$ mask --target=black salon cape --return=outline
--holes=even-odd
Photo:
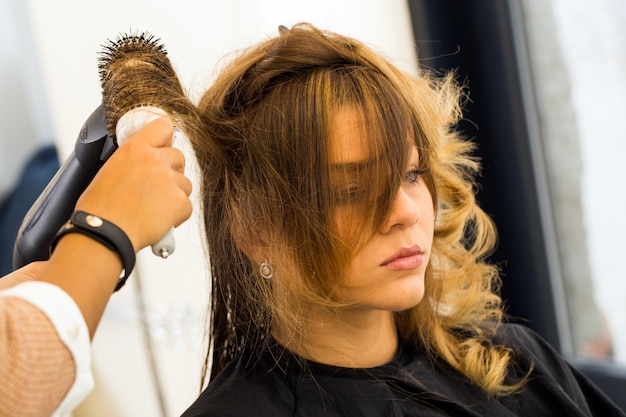
[[[443,363],[432,364],[426,357],[403,347],[392,362],[379,367],[367,369],[346,369],[309,362],[310,372],[302,371],[292,354],[279,350],[265,350],[263,354],[246,355],[234,360],[213,380],[195,403],[184,413],[182,417],[309,417],[332,416],[355,417],[448,416],[461,417],[465,416],[488,417],[525,416],[529,417],[556,416],[576,417],[581,416],[609,417],[626,415],[583,375],[562,359],[560,355],[535,333],[522,326],[505,324],[500,329],[495,342],[507,344],[518,352],[508,377],[510,382],[525,374],[532,362],[533,370],[529,381],[519,392],[499,399],[486,396],[480,389]]]

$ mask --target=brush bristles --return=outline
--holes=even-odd
[[[169,60],[165,49],[160,40],[145,32],[137,34],[124,34],[103,46],[98,65],[103,93],[103,102],[107,132],[114,134],[118,120],[131,109],[142,106],[150,106],[157,107],[174,117],[178,114],[184,114],[193,110],[191,104],[186,97],[179,80]]]

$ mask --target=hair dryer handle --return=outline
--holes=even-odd
[[[78,199],[106,160],[117,148],[111,137],[107,134],[104,123],[103,110],[101,105],[92,113],[83,126],[79,134],[73,153],[58,171],[27,213],[19,229],[13,251],[13,268],[17,269],[31,262],[49,259],[50,246],[54,237],[63,224],[68,221]]]

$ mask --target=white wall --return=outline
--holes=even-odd
[[[52,143],[51,125],[42,84],[41,73],[34,47],[34,40],[25,3],[17,0],[0,0],[0,125],[2,129],[0,133],[0,202],[5,194],[11,190],[25,162],[41,145]]]
[[[207,1],[181,0],[177,1],[113,0],[104,3],[74,0],[27,0],[32,20],[54,125],[63,154],[67,154],[83,121],[100,101],[100,92],[96,56],[105,41],[130,30],[148,31],[162,39],[183,83],[195,92],[203,90],[212,75],[211,71],[217,61],[228,53],[275,33],[279,24],[288,26],[299,21],[309,21],[319,26],[353,36],[379,47],[407,69],[414,65],[414,53],[411,43],[409,18],[404,0],[318,0],[314,1],[266,0],[211,0]]]
[[[79,130],[85,119],[101,101],[97,62],[97,54],[106,40],[129,31],[147,31],[162,39],[184,86],[188,88],[192,98],[197,98],[213,78],[216,63],[227,54],[275,33],[279,24],[289,26],[300,21],[308,21],[320,27],[356,37],[385,53],[401,68],[414,72],[416,63],[407,6],[403,0],[322,0],[308,1],[270,0],[154,1],[110,0],[104,3],[81,0],[27,0],[37,52],[44,78],[44,91],[51,114],[52,128],[63,160],[70,153]],[[148,253],[140,253],[137,267],[127,288],[114,296],[94,341],[95,370],[98,388],[74,416],[159,416],[158,399],[148,367],[149,362],[137,308],[137,284],[141,282],[151,325],[151,338],[165,394],[164,402],[170,416],[178,415],[197,396],[200,369],[203,317],[206,307],[206,284],[205,257],[199,230],[198,217],[194,217],[176,232],[177,252],[165,262]],[[194,167],[190,162],[188,174],[195,180]]]

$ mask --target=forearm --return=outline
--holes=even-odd
[[[90,337],[93,338],[97,327],[109,299],[113,292],[122,269],[122,264],[118,255],[93,239],[79,234],[70,234],[63,237],[59,242],[47,265],[38,276],[37,280],[50,283],[59,287],[72,298],[80,310],[89,330]]]

